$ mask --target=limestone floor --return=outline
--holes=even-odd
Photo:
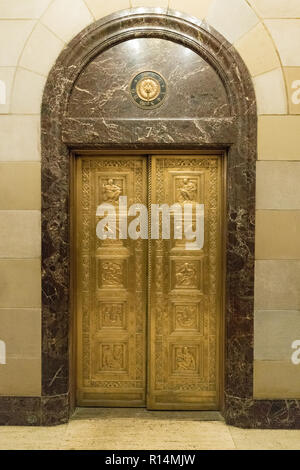
[[[76,449],[109,450],[201,450],[268,449],[285,449],[300,450],[300,431],[262,430],[243,430],[226,425],[218,413],[210,412],[155,412],[142,409],[94,409],[82,408],[77,410],[68,424],[54,427],[0,427],[0,450],[24,449],[37,450],[57,449],[66,450]]]

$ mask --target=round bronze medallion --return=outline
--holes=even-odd
[[[146,71],[138,74],[134,77],[131,83],[130,88],[131,94],[136,104],[144,108],[152,108],[161,104],[166,94],[166,85],[165,81],[162,76],[155,72],[150,71]]]

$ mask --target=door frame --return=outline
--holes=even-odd
[[[72,356],[70,367],[70,379],[72,391],[72,406],[76,408],[77,374],[77,356],[78,352],[77,343],[77,307],[76,303],[77,293],[77,237],[76,231],[77,223],[77,212],[76,187],[77,171],[76,158],[84,156],[96,157],[107,156],[146,156],[165,155],[170,157],[181,155],[200,156],[207,155],[218,156],[221,161],[221,186],[219,208],[219,214],[221,231],[220,244],[220,263],[219,288],[221,293],[221,297],[219,309],[220,318],[218,320],[219,325],[217,345],[218,349],[217,358],[219,371],[217,381],[217,389],[219,406],[216,411],[224,412],[224,382],[225,360],[225,314],[226,254],[226,225],[225,221],[226,209],[226,193],[227,177],[226,173],[227,163],[227,154],[226,150],[175,150],[171,151],[165,150],[153,150],[149,149],[141,150],[104,150],[74,149],[70,151],[71,173],[71,192],[70,196],[71,204],[70,218],[71,234],[70,240],[71,252],[71,268],[70,272],[71,286],[70,292],[71,296],[71,315],[70,332]],[[149,377],[150,369],[149,364],[150,346],[148,341],[150,328],[149,305],[147,302],[146,319],[146,351],[145,349],[146,371],[145,408],[148,409],[148,397]],[[149,300],[149,291],[147,296]]]

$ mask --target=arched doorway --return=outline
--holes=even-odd
[[[252,406],[253,352],[254,228],[256,137],[256,109],[253,88],[248,72],[238,55],[228,43],[208,26],[177,14],[163,14],[141,9],[111,16],[89,27],[73,40],[60,56],[49,76],[44,95],[42,110],[42,136],[43,248],[42,254],[43,282],[43,396],[54,396],[63,416],[68,416],[70,404],[74,403],[73,387],[75,375],[72,365],[74,328],[72,312],[74,306],[73,283],[72,231],[74,227],[71,199],[75,159],[81,154],[108,155],[134,154],[145,155],[222,155],[227,179],[225,194],[226,206],[222,209],[225,223],[224,254],[225,263],[223,277],[225,285],[224,382],[224,412],[228,421],[242,424],[250,419],[243,406]],[[168,92],[165,103],[161,106],[146,110],[136,106],[130,92],[131,81],[138,73],[154,69],[166,81]],[[187,344],[185,352],[192,354],[191,346]]]

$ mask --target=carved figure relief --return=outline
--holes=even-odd
[[[196,329],[197,327],[197,309],[196,305],[177,305],[175,309],[175,326],[180,329]]]
[[[195,264],[186,262],[184,263],[177,263],[176,266],[176,274],[175,272],[176,280],[176,287],[196,287],[197,285],[197,272]]]
[[[109,203],[114,203],[118,202],[119,196],[120,196],[122,192],[122,187],[115,183],[115,182],[111,177],[107,182],[103,184],[103,198],[104,202]]]
[[[178,201],[181,203],[191,203],[196,201],[197,191],[197,187],[195,183],[190,179],[188,178],[184,178],[182,183],[181,186],[179,186],[177,190],[178,194]]]
[[[102,344],[102,362],[101,366],[102,370],[119,370],[124,369],[125,364],[124,363],[124,344]]]
[[[175,351],[175,370],[180,371],[195,371],[196,367],[196,361],[195,357],[193,353],[193,348],[187,347],[184,347],[180,348],[176,348]]]
[[[109,286],[107,285],[120,286],[123,282],[123,267],[121,263],[109,262],[104,262],[102,265],[101,277],[102,281],[102,286]]]
[[[122,327],[124,318],[123,317],[123,305],[121,304],[104,304],[102,307],[101,311],[102,315],[102,326],[105,327]]]

